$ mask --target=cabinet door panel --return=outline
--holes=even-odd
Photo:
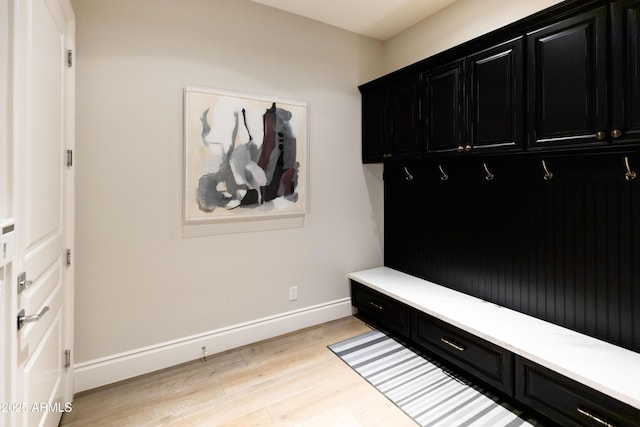
[[[573,426],[637,426],[640,419],[640,410],[632,407],[595,390],[518,356],[516,360],[516,398],[527,405],[562,425]]]
[[[521,37],[470,56],[467,61],[468,85],[468,116],[470,134],[468,139],[473,149],[517,149],[523,146],[524,109],[523,68],[523,38]]]
[[[362,157],[363,163],[379,162],[389,150],[386,141],[386,131],[385,127],[386,113],[386,88],[379,88],[362,94]]]
[[[363,163],[372,163],[398,159],[416,159],[420,157],[421,151],[420,98],[420,74],[412,75],[384,83],[375,86],[361,87],[362,97],[362,157]]]
[[[606,25],[607,11],[605,6],[559,22],[527,35],[528,52],[527,67],[529,83],[529,143],[531,148],[559,145],[573,145],[598,144],[607,143],[602,138],[607,129],[607,40]],[[597,132],[603,132],[600,137],[596,137]]]
[[[358,315],[369,321],[373,324],[390,332],[395,332],[405,336],[409,336],[410,330],[410,308],[406,305],[370,288],[351,280],[352,305],[358,309]]]
[[[464,128],[465,124],[464,117],[464,60],[459,60],[428,72],[427,71],[426,84],[426,108],[427,112],[426,131],[427,149],[429,153],[448,152],[455,151],[462,146],[465,137]]]
[[[611,70],[612,94],[611,99],[612,117],[611,136],[614,143],[631,142],[640,142],[640,0],[620,0],[613,3],[611,8],[612,34],[612,55]]]
[[[512,377],[513,355],[504,349],[426,314],[415,312],[413,319],[412,332],[412,340],[437,355],[469,372],[473,375],[502,391],[512,395],[513,391]]]
[[[419,74],[403,80],[392,86],[389,98],[391,118],[391,137],[393,148],[393,158],[418,158],[420,154],[421,128],[420,124],[419,85]]]

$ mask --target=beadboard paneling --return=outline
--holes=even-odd
[[[440,162],[430,161],[385,165],[385,265],[422,278],[578,331],[635,351],[640,351],[640,177],[632,181],[624,180],[624,153],[618,155],[547,158],[547,168],[555,175],[548,182],[543,179],[542,159],[520,159],[506,158],[487,160],[487,165],[496,178],[487,182],[481,160],[460,158]],[[631,154],[630,165],[640,167],[639,155]],[[440,179],[439,163],[450,178],[445,181]],[[414,177],[411,181],[405,179],[405,166]]]

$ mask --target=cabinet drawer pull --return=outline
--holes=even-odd
[[[587,411],[579,407],[577,408],[576,408],[579,413],[595,421],[604,426],[610,427],[614,427],[613,425],[605,421],[598,417],[593,415]]]
[[[443,337],[439,339],[442,340],[440,341],[448,345],[461,352],[465,350],[465,347],[460,346],[451,342],[445,338]]]
[[[382,310],[383,308],[382,306],[375,303],[371,301],[369,301],[368,304],[379,310]]]

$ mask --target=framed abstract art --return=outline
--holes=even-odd
[[[186,223],[257,220],[264,218],[295,216],[304,216],[307,210],[308,144],[308,109],[306,103],[205,88],[187,86],[184,93],[184,158],[185,162],[184,197],[184,219]]]

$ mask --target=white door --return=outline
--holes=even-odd
[[[14,182],[12,188],[16,221],[17,253],[13,268],[16,318],[24,317],[23,325],[16,319],[12,380],[12,403],[22,405],[22,409],[14,408],[12,424],[19,426],[56,426],[73,396],[72,373],[65,352],[72,349],[72,267],[67,266],[67,249],[73,249],[73,168],[67,165],[67,151],[73,147],[73,68],[68,66],[68,51],[74,47],[74,17],[68,0],[13,0],[13,95],[12,102]],[[19,273],[26,274],[22,280]]]

